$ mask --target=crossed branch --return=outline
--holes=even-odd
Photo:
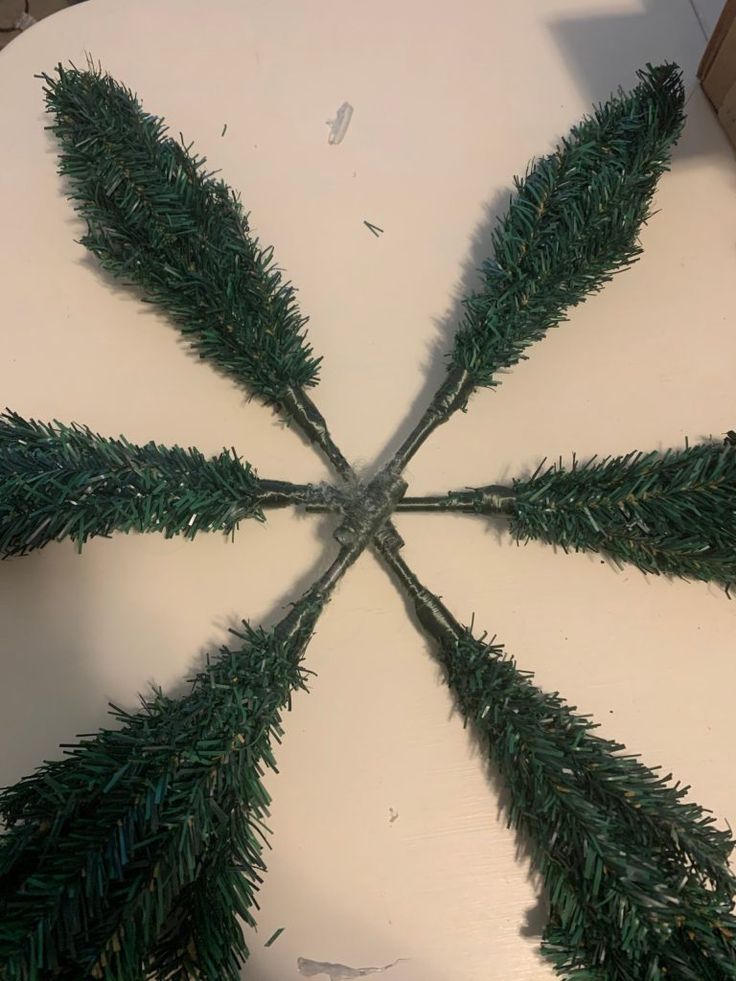
[[[91,535],[136,529],[191,536],[202,530],[234,531],[239,521],[291,503],[340,513],[337,557],[272,630],[243,626],[239,647],[225,648],[193,679],[191,693],[177,701],[155,691],[135,714],[113,707],[118,726],[87,738],[0,796],[0,813],[9,827],[0,842],[0,977],[3,981],[188,979],[236,981],[247,951],[237,917],[251,923],[263,870],[262,843],[269,799],[261,780],[293,693],[307,684],[302,658],[318,617],[341,577],[368,546],[373,548],[406,593],[431,640],[460,713],[509,787],[508,823],[526,833],[550,903],[542,949],[560,974],[609,981],[671,977],[716,981],[736,980],[736,919],[731,912],[736,883],[727,865],[733,841],[701,807],[684,799],[688,790],[592,732],[596,725],[554,694],[543,693],[494,640],[474,636],[416,576],[399,553],[404,543],[390,520],[395,510],[449,510],[509,516],[514,535],[607,552],[646,571],[728,583],[736,572],[736,437],[661,454],[640,454],[542,470],[512,486],[468,489],[439,498],[408,498],[402,472],[430,434],[466,404],[477,386],[490,386],[575,305],[639,256],[638,232],[684,119],[680,71],[667,65],[642,71],[638,87],[611,99],[527,172],[495,233],[481,291],[468,298],[447,374],[420,420],[389,463],[362,485],[306,389],[316,381],[318,362],[306,340],[292,291],[250,232],[234,197],[186,147],[166,137],[163,121],[143,112],[134,95],[94,67],[43,76],[72,196],[88,225],[84,242],[114,274],[133,281],[170,314],[202,355],[278,408],[329,460],[342,485],[316,487],[260,478],[233,453],[206,460],[201,453],[103,438],[80,426],[37,423],[8,412],[0,420],[0,552],[14,556],[67,537],[81,546]]]

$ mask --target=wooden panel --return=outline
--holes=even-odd
[[[715,28],[711,36],[698,69],[698,78],[704,79],[708,73],[719,50],[726,34],[736,18],[736,0],[727,0],[724,6]]]
[[[722,104],[718,112],[718,117],[724,129],[733,143],[736,144],[736,83],[735,81],[726,95]]]

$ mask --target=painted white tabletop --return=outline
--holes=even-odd
[[[0,348],[0,402],[29,417],[83,422],[104,434],[196,446],[209,453],[232,445],[265,476],[304,481],[329,477],[318,455],[265,408],[189,353],[164,317],[103,276],[77,243],[82,229],[64,195],[35,73],[90,54],[196,145],[242,194],[254,227],[298,288],[313,345],[324,358],[316,399],[347,456],[371,471],[417,418],[439,378],[459,307],[487,248],[489,225],[530,156],[548,151],[586,109],[648,61],[677,60],[687,73],[689,120],[670,173],[662,181],[642,260],[535,347],[495,393],[482,392],[417,455],[409,470],[411,491],[420,494],[509,479],[551,459],[678,446],[735,427],[733,276],[736,220],[736,162],[693,76],[705,39],[688,1],[521,0],[509,5],[465,0],[456,3],[215,0],[93,0],[39,23],[0,54],[2,344]],[[297,979],[297,957],[364,967],[405,959],[390,969],[391,981],[528,981],[553,976],[537,952],[545,912],[538,887],[499,811],[499,795],[456,717],[428,647],[386,572],[366,553],[341,584],[308,650],[313,690],[294,699],[271,788],[273,843],[246,979]],[[558,554],[543,545],[516,546],[480,518],[416,515],[398,518],[407,560],[461,619],[500,637],[522,666],[601,722],[601,730],[692,785],[693,798],[736,823],[733,741],[736,605],[715,588],[617,571],[597,556]],[[205,534],[192,543],[148,535],[92,541],[79,556],[69,542],[0,565],[1,783],[14,781],[65,742],[104,723],[107,700],[130,706],[152,680],[172,691],[239,618],[271,623],[334,553],[333,520],[281,511],[241,528],[234,543]],[[327,121],[345,99],[355,107],[343,144],[329,146]],[[263,945],[278,926],[286,929],[270,948]]]

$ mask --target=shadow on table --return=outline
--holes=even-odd
[[[707,40],[703,26],[692,8],[677,17],[671,0],[642,0],[638,10],[605,10],[581,17],[565,17],[548,20],[547,25],[564,61],[586,101],[592,104],[603,101],[620,86],[626,88],[635,83],[635,71],[648,63],[656,64],[666,61],[678,61],[686,73],[688,95],[693,87],[692,77]],[[709,152],[712,147],[691,141],[683,141],[678,155],[686,153],[696,155]]]
[[[69,566],[70,544],[65,543],[28,556],[12,558],[0,564],[0,619],[4,627],[0,644],[0,663],[9,682],[3,686],[0,702],[6,751],[3,755],[0,785],[11,784],[32,771],[44,760],[61,757],[59,743],[71,741],[75,733],[102,722],[106,714],[106,703],[100,680],[94,673],[94,657],[87,639],[86,620],[94,586],[81,564],[77,570]]]
[[[460,278],[446,313],[434,322],[436,334],[434,342],[430,344],[424,374],[424,384],[409,413],[375,461],[376,470],[389,461],[420,418],[446,374],[449,354],[452,349],[454,336],[463,318],[465,298],[479,289],[481,282],[481,266],[491,253],[491,233],[498,220],[507,210],[512,193],[510,186],[497,191],[484,206],[480,219],[469,239],[467,255],[462,268]]]

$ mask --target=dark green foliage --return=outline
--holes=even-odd
[[[159,981],[199,981],[203,979],[241,981],[240,969],[248,955],[238,917],[253,925],[249,887],[235,861],[229,842],[232,832],[226,824],[222,837],[202,858],[197,878],[182,891],[150,956],[150,972]],[[236,804],[231,815],[231,822],[243,820]]]
[[[483,286],[466,300],[464,318],[455,342],[450,366],[467,370],[476,385],[498,385],[497,373],[524,358],[524,349],[565,318],[566,311],[607,282],[613,273],[630,265],[642,251],[637,238],[642,224],[647,220],[657,180],[668,167],[671,148],[683,128],[684,91],[678,67],[666,64],[639,72],[640,83],[629,93],[619,93],[573,129],[552,154],[535,162],[522,180],[516,179],[516,193],[506,214],[492,234],[492,256],[483,264]]]
[[[48,109],[55,117],[51,127],[61,145],[61,173],[67,177],[69,192],[88,228],[82,241],[111,273],[142,288],[145,297],[169,312],[198,351],[266,401],[277,401],[289,387],[311,386],[317,381],[318,362],[304,336],[304,320],[297,307],[293,287],[284,282],[271,253],[252,236],[235,193],[205,171],[205,159],[191,154],[190,148],[168,137],[163,120],[145,112],[133,94],[102,71],[59,68],[55,77],[43,75]]]
[[[80,547],[91,537],[131,531],[161,532],[168,537],[181,534],[191,538],[199,531],[233,532],[241,519],[252,518],[263,520],[262,506],[272,504],[274,482],[259,480],[249,465],[227,450],[208,460],[197,449],[166,448],[150,442],[141,448],[123,439],[104,438],[79,425],[43,424],[9,412],[0,416],[0,554],[5,556],[22,554],[69,537]]]
[[[719,583],[728,587],[736,578],[736,440],[728,439],[722,445],[713,443],[658,453],[631,453],[618,458],[592,459],[581,466],[574,458],[569,470],[560,464],[536,472],[531,478],[514,481],[513,487],[496,485],[452,491],[444,496],[404,497],[397,506],[398,511],[445,511],[509,516],[512,532],[518,540],[542,540],[567,550],[604,552],[618,563],[630,563],[643,571]],[[325,503],[313,508],[327,510]]]
[[[530,674],[519,670],[500,645],[476,640],[467,630],[453,643],[443,644],[442,660],[460,712],[474,730],[508,787],[508,822],[530,835],[534,860],[547,889],[550,912],[543,948],[561,976],[588,981],[730,981],[736,978],[736,920],[731,913],[736,884],[726,865],[733,843],[730,833],[713,828],[713,819],[697,805],[684,800],[688,790],[623,753],[624,746],[594,735],[595,724],[564,703],[558,694],[545,694],[532,683]]]
[[[237,981],[247,951],[235,915],[253,923],[251,911],[263,870],[262,846],[269,798],[261,780],[264,770],[275,767],[271,744],[281,736],[280,715],[296,689],[305,688],[305,672],[300,662],[320,607],[309,599],[297,630],[267,632],[245,626],[238,649],[226,649],[194,679],[190,694],[175,700],[155,691],[136,715],[113,709],[121,728],[103,731],[68,748],[66,760],[48,763],[0,796],[0,814],[10,827],[0,844],[0,960],[2,981],[80,981],[83,977],[141,981],[153,966],[165,978]]]
[[[592,461],[566,469],[561,464],[514,483],[515,496],[512,514],[512,532],[520,539],[538,539],[558,545],[567,550],[590,550],[604,552],[618,562],[632,563],[643,571],[717,582],[726,585],[736,580],[736,448],[731,445],[704,444],[677,451],[658,453],[631,453],[625,456]]]

